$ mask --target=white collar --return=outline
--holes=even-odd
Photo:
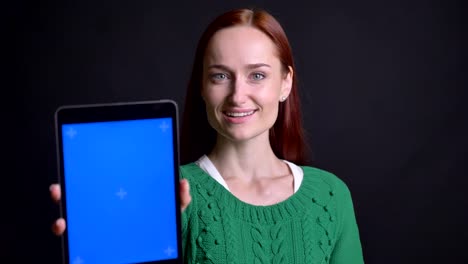
[[[224,179],[211,161],[206,154],[198,159],[195,163],[203,170],[208,174],[226,189],[229,191],[229,189]],[[303,179],[303,175],[304,175],[303,171],[300,167],[293,163],[285,160],[281,160],[288,165],[293,175],[294,183],[294,194],[298,190],[300,186]]]

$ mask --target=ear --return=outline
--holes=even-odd
[[[283,77],[281,87],[280,97],[280,101],[283,101],[288,97],[290,93],[292,88],[293,74],[294,74],[293,70],[291,66],[288,66],[288,70],[286,73]]]

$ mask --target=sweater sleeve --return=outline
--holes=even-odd
[[[197,229],[192,227],[197,225],[196,219],[194,216],[196,209],[197,198],[192,195],[192,200],[185,210],[181,214],[181,226],[182,245],[183,263],[187,264],[192,263],[193,258],[196,254],[195,239],[196,234],[192,233]],[[194,189],[193,187],[194,181],[190,174],[190,172],[182,166],[180,168],[180,179],[187,179],[191,185],[190,190],[191,194]]]
[[[182,220],[182,230],[181,234],[182,238],[182,253],[184,261],[183,263],[191,263],[190,260],[192,256],[192,252],[193,248],[191,244],[188,225],[189,225],[189,218],[187,210],[183,212],[181,216]]]
[[[340,225],[336,243],[330,259],[330,264],[359,264],[364,263],[358,227],[355,216],[351,194],[348,188],[344,183],[340,181],[341,192],[339,203]]]
[[[183,240],[184,239],[186,235],[188,227],[188,217],[190,209],[188,208],[181,213],[181,218],[182,230],[181,230]],[[187,179],[187,175],[183,167],[180,167],[179,170],[179,179]],[[190,185],[190,182],[189,183]]]

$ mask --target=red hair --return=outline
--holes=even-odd
[[[193,162],[204,154],[209,154],[216,142],[216,132],[208,123],[204,102],[201,96],[203,68],[203,61],[207,45],[214,34],[222,29],[238,25],[249,25],[262,31],[276,44],[277,54],[286,72],[291,67],[294,71],[291,91],[286,101],[280,103],[277,119],[269,134],[271,147],[278,158],[287,160],[303,166],[308,162],[307,157],[307,148],[305,142],[300,109],[300,102],[298,94],[296,74],[291,48],[289,42],[283,29],[276,19],[264,10],[237,9],[222,14],[210,23],[200,39],[197,47],[192,71],[185,100],[181,137],[181,164]]]

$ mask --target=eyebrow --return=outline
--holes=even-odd
[[[246,67],[249,69],[254,69],[262,67],[267,67],[271,68],[271,66],[267,64],[263,63],[255,63],[253,64],[248,64]],[[208,66],[209,69],[216,68],[228,71],[230,71],[229,67],[226,66],[221,64],[213,64]]]

